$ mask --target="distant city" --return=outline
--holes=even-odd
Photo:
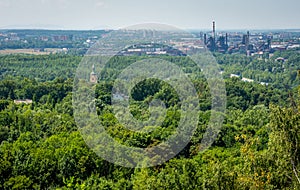
[[[216,32],[216,24],[217,23],[213,22],[212,30],[211,34],[200,32],[199,36],[203,41],[207,48],[214,52],[227,53],[231,54],[236,53],[246,54],[248,56],[253,56],[268,57],[276,51],[284,51],[286,50],[300,48],[300,32],[294,31],[296,32],[283,31],[285,30],[279,31],[253,32],[247,31],[246,33],[240,32]]]
[[[202,48],[206,48],[212,52],[216,52],[226,54],[244,54],[248,56],[256,56],[262,58],[269,58],[276,51],[285,51],[291,49],[296,49],[300,48],[300,31],[295,30],[287,31],[283,30],[265,31],[218,31],[217,28],[216,22],[213,21],[211,31],[203,31],[193,32],[194,36],[192,40],[187,39],[176,42],[173,42],[174,48],[180,50],[179,52],[172,48],[155,44],[142,44],[137,46],[133,46],[119,53],[119,55],[141,55],[145,54],[152,55],[157,55],[168,54],[182,56],[186,55],[186,52],[192,49]],[[22,53],[37,54],[63,53],[74,52],[84,54],[87,50],[90,47],[101,38],[106,36],[111,30],[79,31],[65,30],[0,30],[0,54]],[[147,31],[142,35],[151,35],[155,36],[156,31]]]

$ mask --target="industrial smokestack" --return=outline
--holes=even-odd
[[[247,36],[246,45],[246,49],[249,50],[250,40],[250,33],[251,32],[247,31]]]
[[[216,28],[215,21],[213,21],[213,35],[214,41],[216,38]]]

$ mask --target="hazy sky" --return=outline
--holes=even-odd
[[[204,0],[106,0],[0,0],[0,28],[41,28],[84,29],[120,28],[136,24],[151,22],[152,23],[160,23],[172,25],[184,29],[199,29],[210,28],[212,20],[215,20],[219,29],[288,29],[300,28],[300,0]]]

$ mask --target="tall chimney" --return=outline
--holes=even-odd
[[[213,21],[213,35],[214,41],[216,38],[216,28],[215,21]]]
[[[249,50],[250,40],[250,33],[251,32],[247,31],[247,35],[246,46],[247,50]]]

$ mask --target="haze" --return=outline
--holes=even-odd
[[[172,25],[184,29],[201,29],[210,28],[212,20],[215,20],[219,29],[295,29],[300,28],[300,23],[298,20],[300,17],[300,0],[294,0],[277,1],[267,0],[254,0],[250,1],[238,0],[216,0],[212,1],[192,0],[179,1],[163,0],[153,0],[149,1],[139,0],[50,0],[0,0],[0,28],[32,28],[55,29],[82,29],[86,30],[95,29],[114,29],[121,28],[136,24],[145,23],[160,23]]]

